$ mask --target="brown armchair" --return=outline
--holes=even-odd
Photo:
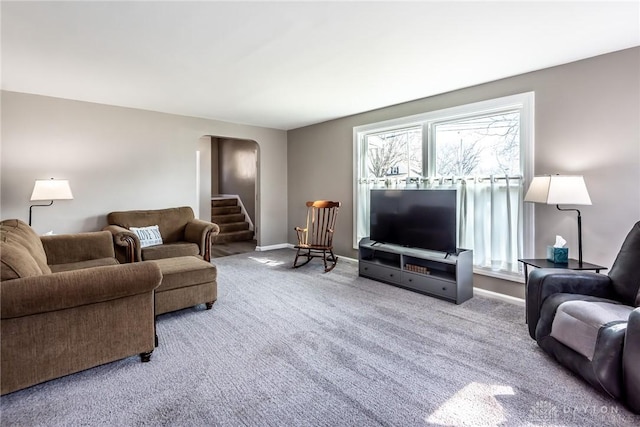
[[[140,353],[142,361],[149,361],[155,342],[154,305],[154,289],[159,285],[162,278],[159,267],[154,263],[119,264],[115,258],[111,234],[105,231],[40,237],[24,222],[15,219],[0,222],[0,285],[1,381],[0,394],[5,394],[56,378]]]
[[[112,233],[117,259],[121,262],[133,262],[187,256],[196,256],[209,262],[211,258],[211,246],[214,238],[219,232],[218,224],[196,219],[191,207],[179,207],[156,210],[139,210],[112,212],[107,215],[108,226],[103,229]],[[146,227],[158,225],[162,240],[162,244],[142,248],[138,235],[131,231],[131,227]]]

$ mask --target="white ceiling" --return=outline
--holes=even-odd
[[[640,45],[640,1],[523,2],[503,2],[474,1],[352,2],[212,2],[147,2],[15,2],[1,1],[2,89],[283,129],[291,129],[577,60]]]

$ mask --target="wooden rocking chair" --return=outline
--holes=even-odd
[[[298,243],[295,247],[297,250],[296,256],[293,264],[293,268],[297,268],[306,264],[314,257],[322,257],[324,262],[325,272],[331,271],[336,265],[338,258],[334,255],[332,243],[337,213],[341,203],[330,201],[310,201],[306,203],[308,210],[305,228],[295,227],[297,233]],[[299,256],[308,258],[302,263],[298,265],[298,260]]]

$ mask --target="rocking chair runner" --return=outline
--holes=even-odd
[[[325,272],[331,271],[336,265],[338,258],[334,255],[333,250],[332,242],[337,213],[341,203],[330,201],[310,201],[306,203],[308,209],[306,224],[306,228],[294,227],[297,233],[298,243],[295,247],[297,250],[296,256],[293,264],[293,268],[297,268],[306,264],[314,257],[322,257],[324,262]],[[300,256],[308,258],[302,263],[298,265],[298,259]],[[329,261],[332,265],[327,265]]]

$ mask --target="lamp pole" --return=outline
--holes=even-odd
[[[35,207],[43,207],[50,206],[52,205],[54,201],[52,199],[49,204],[41,204],[31,205],[29,209],[29,226],[31,226],[32,220],[32,208]]]
[[[580,266],[582,266],[583,262],[582,253],[582,234],[581,215],[580,211],[577,209],[564,209],[559,207],[559,205],[556,205],[557,209],[561,211],[576,211],[577,213],[578,235],[578,261]]]

